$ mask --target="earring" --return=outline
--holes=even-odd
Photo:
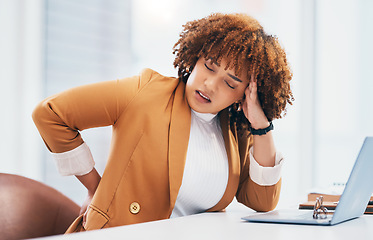
[[[237,106],[237,110],[238,112],[242,110],[241,103],[242,102],[239,102],[235,103],[239,106]]]

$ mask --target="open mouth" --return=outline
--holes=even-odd
[[[209,102],[211,102],[210,98],[202,93],[203,92],[197,91],[196,91],[199,95],[200,96],[204,99]]]

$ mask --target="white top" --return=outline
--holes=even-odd
[[[228,159],[219,120],[214,114],[206,114],[198,113],[192,110],[191,121],[190,135],[184,172],[182,183],[171,217],[175,217],[193,214],[202,212],[216,205],[223,195],[227,185],[229,169],[228,164]],[[56,163],[60,174],[64,176],[73,175],[83,175],[88,173],[94,168],[94,161],[89,148],[84,142],[82,145],[70,151],[62,153],[51,153]],[[275,167],[263,167],[257,163],[252,154],[253,148],[249,150],[250,163],[249,170],[250,178],[256,183],[263,186],[273,185],[279,181],[281,177],[281,170],[283,159],[282,154],[276,153]]]
[[[189,215],[205,211],[210,208],[216,205],[222,197],[227,186],[229,169],[228,164],[228,159],[218,117],[214,114],[204,113],[198,113],[192,110],[191,117],[191,126],[186,160],[182,182],[172,214],[170,218],[181,216]]]

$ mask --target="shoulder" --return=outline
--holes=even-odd
[[[180,82],[178,78],[165,76],[149,68],[145,68],[137,75],[130,77],[119,79],[117,82],[118,91],[121,93],[125,93],[131,95],[136,95],[149,89],[153,91],[162,90],[162,92],[167,91],[172,91],[178,86]]]
[[[169,93],[172,94],[175,90],[176,88],[180,87],[184,87],[184,82],[180,81],[178,78],[174,77],[165,76],[151,69],[147,68],[143,70],[142,70],[139,76],[138,87],[139,90],[142,91],[148,89],[152,91],[161,93],[161,92],[165,93]]]
[[[140,79],[138,80],[144,84],[145,84],[152,81],[167,83],[171,84],[174,83],[178,83],[179,81],[179,79],[175,77],[171,77],[165,76],[149,68],[146,68],[142,70],[140,74]]]

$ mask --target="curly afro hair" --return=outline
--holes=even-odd
[[[223,57],[227,63],[226,69],[233,69],[236,75],[244,74],[249,77],[254,69],[257,82],[257,89],[260,102],[265,114],[269,121],[277,118],[281,118],[286,112],[286,104],[292,105],[293,97],[289,82],[292,78],[291,70],[287,61],[285,51],[280,45],[276,37],[265,33],[262,26],[253,18],[245,14],[224,14],[216,13],[204,18],[186,23],[178,41],[174,46],[173,51],[176,56],[174,62],[174,67],[178,69],[178,75],[180,80],[186,82],[198,59],[202,57],[206,59],[211,59],[220,64]],[[230,108],[230,114],[231,124],[235,123],[239,129],[248,129],[249,123],[244,115],[242,111],[237,111],[237,107],[234,103]]]

